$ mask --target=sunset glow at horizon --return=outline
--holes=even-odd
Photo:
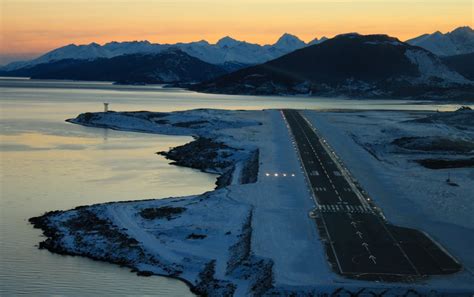
[[[45,52],[71,43],[84,44],[95,42],[102,44],[112,41],[122,41],[145,40],[156,43],[170,43],[206,40],[212,43],[225,36],[254,43],[264,44],[273,43],[285,32],[294,34],[306,42],[324,36],[331,37],[340,33],[355,32],[363,34],[383,33],[405,40],[426,33],[431,33],[438,30],[444,33],[461,26],[473,26],[474,7],[471,0],[451,1],[415,1],[401,0],[395,1],[359,0],[326,1],[312,0],[280,0],[276,1],[264,0],[230,0],[226,1],[218,0],[201,1],[197,0],[119,0],[1,0],[0,51],[3,55],[25,55]]]

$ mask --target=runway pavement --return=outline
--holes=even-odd
[[[386,222],[382,214],[356,182],[334,152],[318,134],[316,129],[296,110],[283,110],[282,113],[288,124],[303,166],[311,192],[317,206],[311,213],[311,217],[315,219],[319,231],[325,243],[328,260],[336,272],[347,277],[370,280],[397,281],[410,281],[424,276],[431,275],[454,273],[461,269],[461,265],[439,245],[424,233],[413,229],[397,227]]]

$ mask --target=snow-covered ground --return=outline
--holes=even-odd
[[[72,211],[49,213],[35,222],[51,238],[41,245],[59,253],[82,255],[128,266],[145,274],[168,275],[185,280],[197,292],[219,297],[232,292],[236,296],[272,294],[277,295],[302,295],[364,290],[366,295],[387,290],[384,296],[403,295],[411,288],[421,293],[433,291],[462,295],[472,289],[474,257],[469,247],[474,245],[472,210],[472,192],[467,185],[474,177],[469,169],[451,170],[452,177],[460,187],[444,186],[444,173],[430,172],[408,162],[385,146],[380,149],[382,161],[375,158],[357,143],[385,141],[379,134],[394,136],[409,132],[453,134],[454,128],[439,125],[399,122],[413,118],[414,114],[403,112],[361,112],[341,113],[305,112],[341,155],[349,168],[382,208],[391,222],[422,229],[438,240],[464,264],[467,270],[455,275],[425,279],[417,283],[378,283],[345,279],[331,271],[314,222],[307,214],[314,206],[286,125],[279,110],[251,111],[231,111],[201,109],[174,113],[137,112],[133,113],[91,113],[82,115],[71,121],[79,124],[140,132],[186,135],[210,139],[218,144],[213,146],[214,154],[206,153],[210,166],[197,161],[186,165],[230,176],[221,188],[198,196],[104,204],[78,208]],[[455,130],[461,135],[471,135],[469,131]],[[257,174],[257,180],[249,181],[249,175]],[[203,152],[196,151],[196,160],[203,156]],[[386,124],[388,132],[380,132]],[[253,157],[257,151],[258,159]]]

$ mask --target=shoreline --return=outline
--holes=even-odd
[[[61,245],[61,231],[57,228],[52,226],[50,219],[52,216],[65,214],[71,211],[85,210],[99,206],[116,205],[121,204],[150,202],[155,201],[178,200],[197,198],[207,195],[234,183],[244,184],[257,181],[258,171],[258,148],[235,148],[223,142],[218,141],[216,136],[208,133],[193,133],[192,127],[193,122],[189,125],[178,122],[176,126],[171,127],[166,131],[152,131],[134,128],[124,129],[132,132],[190,136],[194,137],[192,141],[183,145],[173,148],[166,152],[156,152],[171,161],[170,165],[193,168],[206,173],[218,174],[214,189],[205,193],[188,197],[173,197],[161,199],[153,199],[125,201],[79,206],[71,210],[59,211],[51,211],[37,217],[30,218],[29,222],[37,229],[41,229],[46,240],[40,242],[38,248],[62,255],[77,256],[84,256],[93,260],[114,264],[128,268],[139,276],[163,276],[179,280],[185,283],[192,293],[199,295],[210,293],[206,290],[200,289],[203,285],[194,283],[186,278],[173,273],[161,273],[141,268],[137,265],[124,259],[117,259],[113,257],[104,257],[89,253],[75,252]],[[123,131],[123,128],[108,124],[89,123],[91,113],[85,113],[74,119],[68,119],[67,122],[89,127],[110,129]],[[223,162],[218,154],[219,150],[224,150],[228,153],[224,157],[230,157],[234,154],[240,156],[234,160]],[[160,118],[173,113],[157,113],[156,117]],[[133,116],[147,114],[149,112],[132,112]],[[258,121],[243,125],[262,125]],[[236,165],[242,163],[241,170],[236,170]],[[206,282],[214,282],[212,274]],[[235,173],[240,174],[238,178],[232,177]],[[84,223],[92,219],[83,218]],[[113,224],[106,226],[113,229]],[[133,241],[132,245],[138,244]]]
[[[380,100],[397,101],[402,101],[417,105],[428,105],[437,104],[444,105],[448,104],[467,105],[474,108],[474,98],[466,97],[470,99],[442,99],[436,98],[428,99],[404,97],[366,97],[362,96],[358,97],[351,97],[343,95],[325,96],[323,94],[317,95],[293,94],[263,94],[259,95],[251,94],[233,94],[221,93],[199,92],[186,88],[170,86],[166,84],[148,85],[125,85],[115,84],[109,81],[91,81],[69,80],[45,79],[32,79],[19,77],[19,78],[8,77],[0,78],[0,88],[41,88],[68,89],[72,88],[79,89],[107,90],[130,91],[162,92],[168,90],[174,90],[186,93],[195,93],[205,95],[219,95],[253,97],[300,98],[327,99],[334,98],[340,100],[355,101],[364,100],[376,102]],[[24,83],[20,85],[2,84],[2,80],[9,82],[19,81],[22,82],[29,81],[36,84],[29,86]],[[53,85],[43,86],[39,83],[44,82],[56,82],[65,86],[51,86]],[[74,86],[74,84],[83,84],[83,87]]]

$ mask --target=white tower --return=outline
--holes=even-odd
[[[108,109],[109,103],[104,103],[104,112],[108,112]]]

